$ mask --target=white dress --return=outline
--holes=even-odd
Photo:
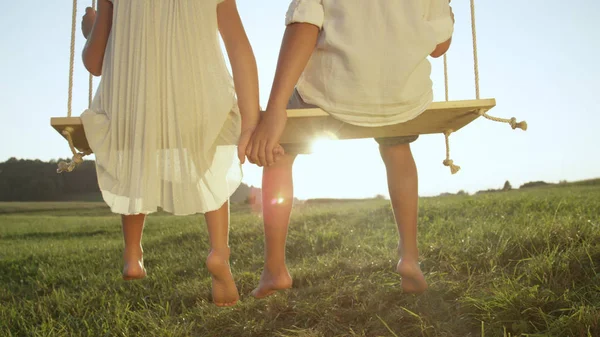
[[[203,213],[220,208],[238,187],[242,178],[241,166],[237,157],[237,142],[240,136],[241,120],[235,96],[234,85],[219,44],[216,7],[221,0],[116,0],[113,6],[113,25],[106,50],[101,80],[91,108],[83,112],[81,117],[89,144],[95,154],[98,181],[104,200],[115,214],[148,214],[160,209],[177,215]]]

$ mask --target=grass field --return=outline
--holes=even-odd
[[[293,289],[264,300],[255,300],[248,295],[258,281],[261,269],[263,244],[261,219],[240,205],[232,209],[232,269],[242,296],[241,302],[233,308],[217,308],[210,303],[210,278],[203,263],[209,247],[202,216],[176,217],[160,214],[150,217],[144,236],[145,260],[150,277],[142,281],[126,283],[120,280],[122,243],[118,219],[99,203],[64,203],[0,204],[0,336],[454,336],[600,336],[600,184],[581,184],[470,196],[427,198],[421,199],[419,240],[423,267],[431,290],[419,296],[401,294],[398,277],[395,273],[397,238],[390,207],[383,201],[302,206],[294,212],[288,244],[288,262],[295,283]]]

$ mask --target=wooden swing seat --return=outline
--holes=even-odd
[[[518,128],[527,131],[527,123],[523,121],[519,122],[513,117],[509,119],[494,117],[486,113],[497,105],[495,99],[480,99],[479,72],[477,49],[475,15],[475,0],[470,0],[471,16],[471,27],[473,42],[473,51],[475,90],[475,100],[449,101],[449,84],[447,58],[444,54],[444,69],[445,101],[432,103],[427,110],[413,120],[399,124],[381,127],[362,127],[341,123],[320,109],[296,109],[288,110],[288,120],[280,142],[283,145],[304,148],[315,140],[321,138],[340,139],[382,138],[389,137],[423,135],[430,134],[441,134],[445,135],[446,151],[446,159],[442,162],[455,174],[460,168],[450,158],[449,136],[481,116],[493,121],[509,124],[513,130]],[[73,155],[71,163],[59,161],[57,172],[70,172],[83,161],[83,157],[92,153],[85,134],[81,119],[77,117],[72,117],[72,102],[77,0],[73,0],[68,97],[67,117],[51,117],[51,126],[69,142],[69,146]],[[89,75],[88,106],[92,106],[93,94],[93,77]],[[92,0],[92,7],[95,7],[95,0]]]
[[[346,124],[342,129],[338,130],[339,124],[322,109],[296,109],[288,110],[288,121],[280,143],[293,145],[308,144],[320,137],[328,137],[334,133],[336,139],[353,139],[433,134],[443,133],[449,130],[457,131],[479,117],[482,112],[486,112],[496,106],[496,99],[479,99],[475,100],[433,102],[426,111],[416,118],[405,123],[381,127],[360,127]],[[81,152],[91,152],[86,138],[81,119],[77,117],[51,117],[51,126],[65,138],[67,137],[64,131],[70,132],[74,147]]]

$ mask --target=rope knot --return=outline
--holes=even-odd
[[[484,117],[490,120],[503,123],[507,123],[511,126],[513,130],[519,128],[525,131],[526,131],[528,126],[526,122],[525,121],[517,122],[516,118],[515,117],[509,118],[511,119],[506,119],[495,117],[489,115],[482,109],[478,111],[479,115]]]
[[[74,155],[72,159],[76,166],[82,163],[83,162],[83,158],[84,154],[82,153],[76,153],[78,154]]]
[[[523,129],[521,130],[526,131],[528,126],[527,127],[527,123],[525,121],[517,122],[515,117],[514,117],[510,119],[510,124],[513,130],[517,129],[518,128]]]
[[[450,129],[444,131],[445,140],[446,146],[446,158],[443,162],[444,167],[445,166],[450,167],[451,171],[452,174],[456,174],[460,169],[460,167],[454,164],[453,160],[450,159],[450,153],[449,138],[450,136],[454,131]]]
[[[455,165],[452,159],[447,159],[443,161],[443,165],[449,167],[450,167],[451,173],[454,174],[455,174],[461,169],[460,166]]]
[[[75,153],[72,158],[70,163],[68,163],[64,161],[59,162],[58,165],[57,173],[70,172],[71,172],[79,165],[84,161],[83,157],[92,153],[89,151],[84,151],[86,152]]]
[[[62,161],[58,163],[58,166],[57,173],[60,173],[69,171],[69,164],[63,161]]]

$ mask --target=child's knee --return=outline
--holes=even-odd
[[[385,165],[389,167],[391,165],[394,167],[398,168],[398,165],[403,166],[414,163],[414,161],[409,143],[403,143],[394,145],[388,144],[384,145],[380,145],[379,149],[381,157]]]

